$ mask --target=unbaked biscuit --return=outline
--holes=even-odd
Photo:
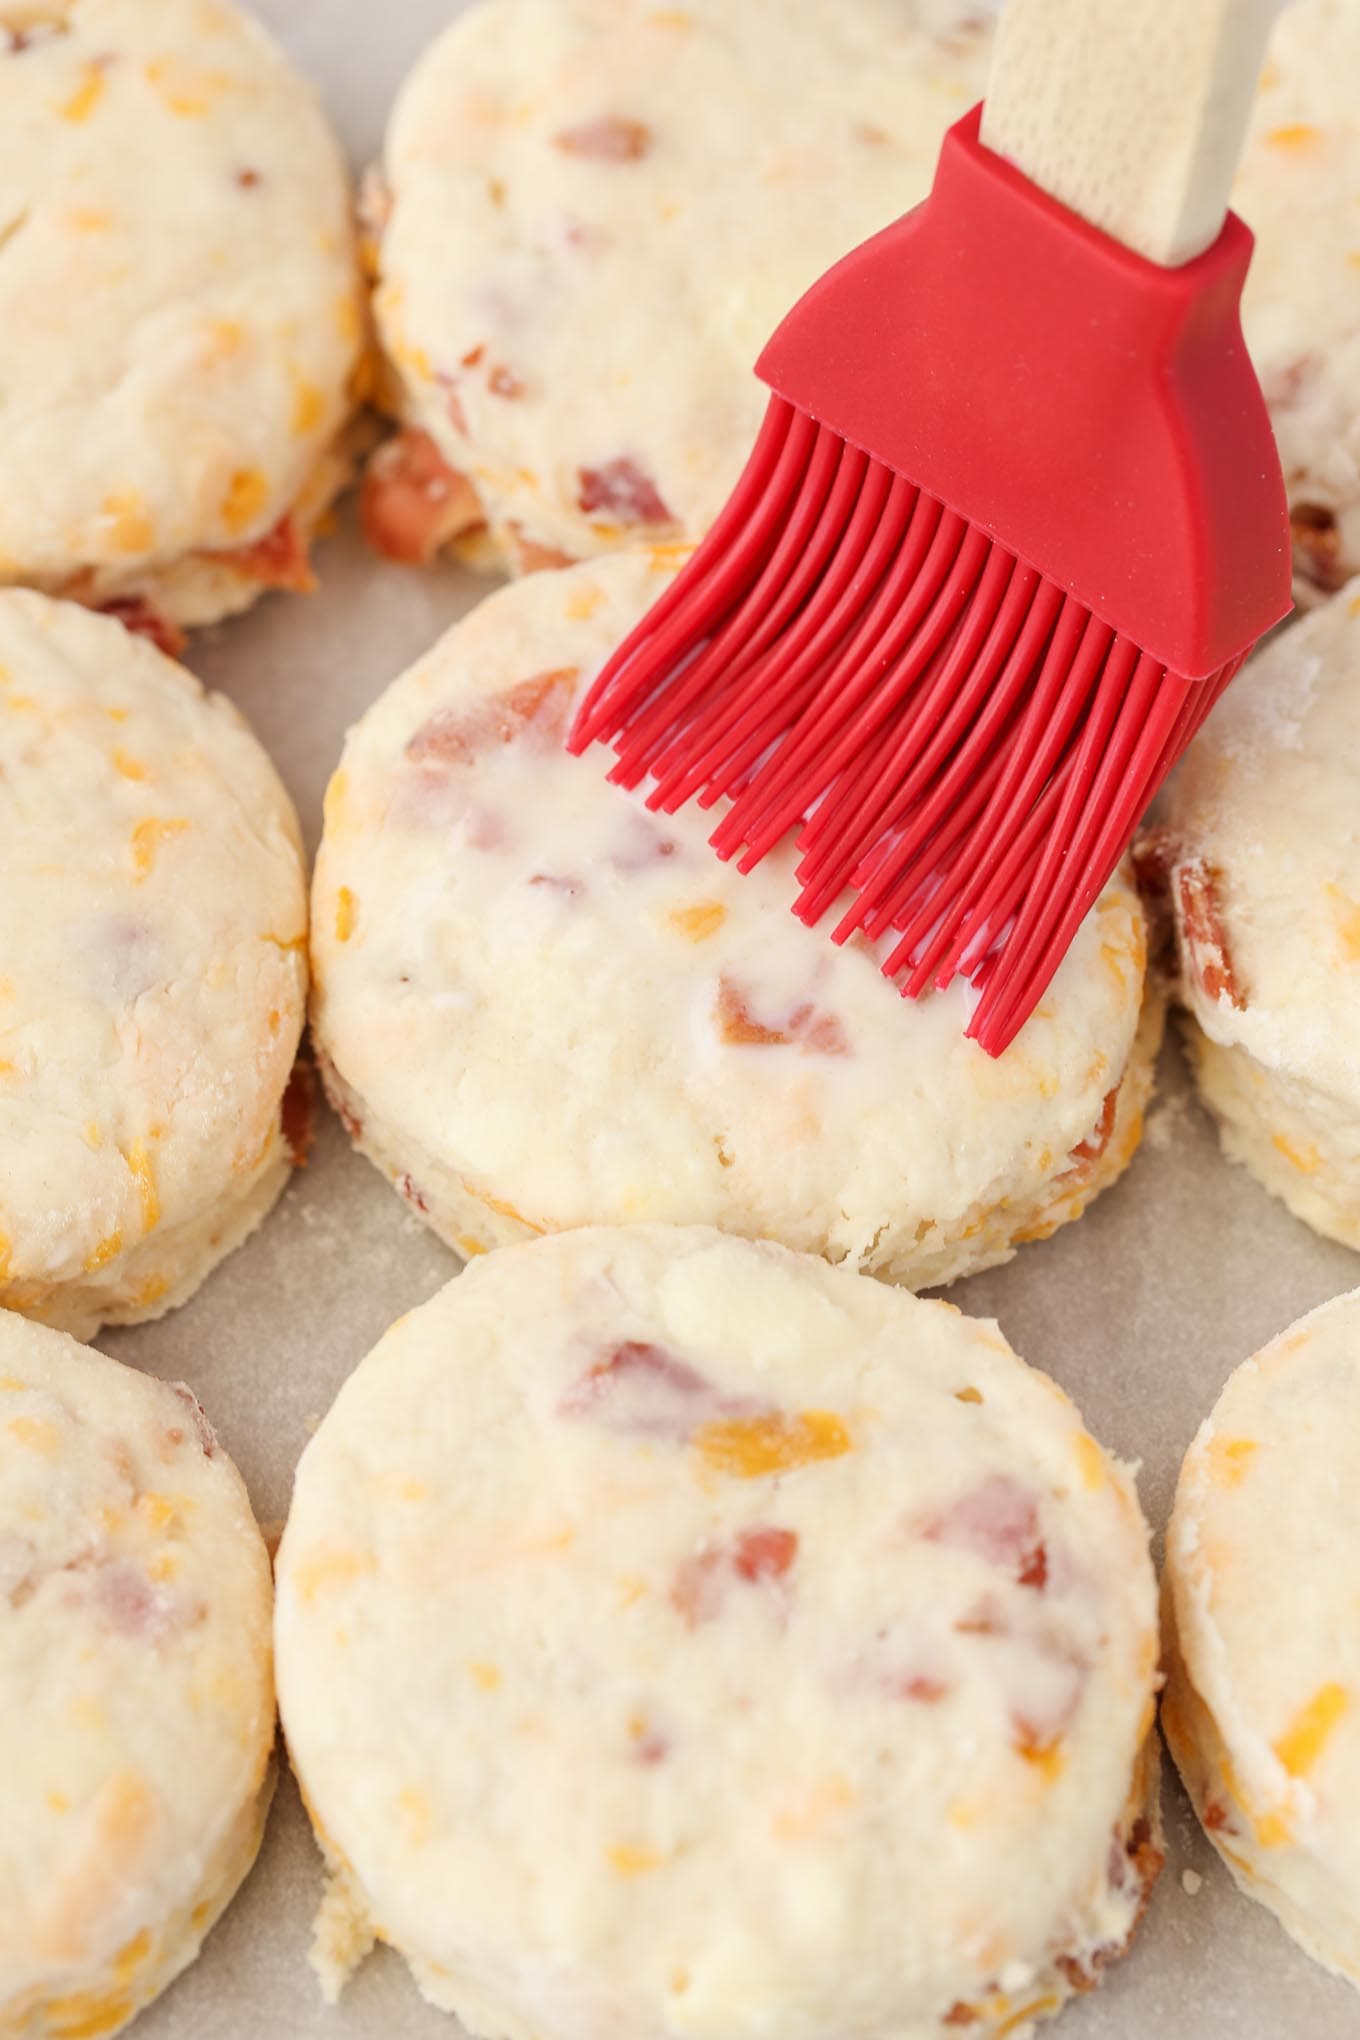
[[[1315,1310],[1233,1374],[1184,1461],[1167,1540],[1168,1687],[1161,1712],[1167,1739],[1203,1826],[1243,1890],[1269,1907],[1311,1956],[1360,1986],[1360,1629],[1355,1618],[1355,1583],[1360,1567],[1360,1513],[1355,1442],[1360,1423],[1360,1291]]]
[[[340,444],[364,331],[346,173],[317,101],[254,20],[217,0],[0,0],[0,378],[5,392],[0,451],[0,582],[21,582],[113,611],[173,649],[181,629],[243,609],[266,587],[309,587],[308,541],[349,466]]]
[[[411,73],[389,128],[383,171],[367,187],[378,323],[392,373],[387,401],[409,429],[377,456],[365,495],[371,535],[385,550],[410,559],[486,524],[496,548],[521,568],[590,555],[641,535],[699,536],[725,501],[754,440],[767,394],[751,368],[779,318],[835,259],[926,195],[944,129],[984,94],[989,12],[965,0],[688,0],[498,0],[461,13]],[[1293,508],[1301,589],[1311,597],[1360,569],[1360,134],[1353,112],[1360,57],[1360,0],[1295,0],[1277,22],[1233,200],[1258,235],[1244,303],[1244,328],[1272,410]]]
[[[296,816],[270,762],[231,705],[111,620],[25,590],[0,594],[0,1304],[86,1336],[102,1322],[131,1323],[180,1303],[267,1212],[287,1181],[292,1155],[284,1101],[305,1012],[306,893]]]
[[[587,556],[641,535],[698,535],[721,508],[755,435],[766,395],[750,368],[778,318],[835,258],[925,194],[943,129],[981,95],[987,51],[982,21],[954,0],[860,0],[832,7],[819,0],[690,0],[676,8],[639,0],[500,0],[462,13],[421,60],[403,90],[389,129],[383,178],[370,180],[366,203],[378,270],[375,315],[394,378],[391,400],[413,432],[378,454],[365,493],[369,533],[387,552],[412,558],[486,518],[496,545],[524,567]]]
[[[1142,855],[1168,889],[1175,922],[1179,987],[1190,1017],[1189,1042],[1200,1093],[1218,1120],[1225,1149],[1317,1231],[1360,1248],[1360,829],[1360,581],[1268,644],[1234,682],[1175,775]]]
[[[792,851],[777,853],[747,877],[720,863],[705,840],[714,820],[692,807],[669,819],[606,781],[607,755],[566,756],[561,739],[574,700],[672,571],[667,557],[639,550],[517,583],[490,598],[389,689],[353,732],[330,788],[314,887],[314,1031],[328,1085],[355,1139],[443,1238],[465,1255],[533,1233],[592,1223],[701,1222],[810,1250],[921,1288],[997,1262],[1073,1217],[1126,1166],[1138,1142],[1162,1014],[1155,996],[1140,1022],[1145,950],[1142,910],[1122,875],[1107,887],[1035,1016],[997,1062],[963,1037],[975,993],[962,981],[916,1005],[901,1000],[867,942],[839,949],[792,917]]]
[[[378,1933],[407,1956],[423,1993],[479,2036],[571,2040],[594,2036],[899,2040],[1016,2034],[1090,1984],[1127,1943],[1160,1862],[1155,1825],[1156,1594],[1135,1490],[1052,1383],[1021,1364],[994,1327],[781,1249],[692,1228],[583,1231],[492,1255],[392,1329],[349,1380],[303,1457],[278,1566],[277,1673],[287,1742],[333,1873],[315,1956],[332,1995]]]
[[[188,1964],[255,1860],[271,1792],[274,1719],[270,1639],[270,1563],[241,1481],[188,1389],[156,1381],[0,1310],[0,2034],[25,2040],[108,2040]]]

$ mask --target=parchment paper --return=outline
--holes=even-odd
[[[1222,1156],[1169,1047],[1145,1144],[1126,1177],[1078,1224],[948,1293],[964,1310],[997,1317],[1016,1350],[1062,1382],[1104,1444],[1142,1465],[1141,1499],[1160,1537],[1183,1450],[1231,1369],[1304,1310],[1360,1282],[1360,1257],[1318,1240]],[[458,1267],[323,1113],[315,1153],[262,1230],[213,1277],[192,1303],[157,1324],[100,1340],[118,1358],[193,1385],[242,1471],[266,1527],[284,1519],[295,1460],[344,1379],[394,1317],[430,1296]],[[314,849],[323,790],[348,723],[488,585],[452,568],[419,575],[372,562],[349,529],[321,548],[316,599],[271,598],[249,617],[194,639],[188,663],[238,702],[288,781]],[[1074,2040],[1341,2040],[1360,2033],[1360,1997],[1304,1958],[1265,1911],[1239,1895],[1198,1830],[1176,1783],[1164,1794],[1171,1857],[1134,1950],[1095,1995],[1067,2009],[1053,2030]],[[305,1959],[321,1868],[294,1790],[284,1777],[259,1865],[196,1964],[136,2026],[141,2040],[451,2040],[455,2023],[422,2003],[399,1960],[385,1952],[365,1966],[335,2011],[324,2007]],[[395,85],[452,7],[442,0],[253,0],[256,8],[322,89],[356,166],[376,153]]]

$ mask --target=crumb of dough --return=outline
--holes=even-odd
[[[327,2004],[337,2004],[347,1980],[373,1951],[377,1937],[360,1895],[346,1871],[335,1867],[328,1872],[326,1887],[314,1921],[309,1960]]]

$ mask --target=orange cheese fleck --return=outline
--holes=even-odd
[[[598,609],[605,598],[603,590],[596,584],[589,583],[573,590],[566,601],[565,612],[568,619],[578,621],[587,619]]]
[[[853,1449],[853,1440],[843,1420],[833,1412],[809,1410],[790,1417],[779,1412],[753,1418],[718,1420],[702,1426],[694,1436],[695,1449],[713,1470],[740,1478],[754,1478],[844,1456]]]
[[[777,1839],[794,1841],[811,1840],[822,1832],[835,1815],[854,1804],[857,1796],[849,1780],[840,1772],[832,1772],[822,1779],[811,1782],[783,1804],[773,1817],[772,1830]]]
[[[154,543],[154,526],[143,500],[135,490],[125,490],[108,495],[103,502],[103,513],[109,519],[113,541],[120,551],[134,553],[147,551]]]
[[[1349,963],[1360,963],[1360,904],[1341,888],[1329,883],[1326,889],[1336,927],[1338,943],[1343,961]],[[1360,598],[1355,598],[1351,606],[1355,613],[1360,613]]]
[[[113,751],[112,760],[115,770],[123,777],[131,781],[144,781],[150,776],[148,766],[120,747]]]
[[[995,2040],[1003,2040],[1003,2036],[1013,2033],[1029,2022],[1056,2011],[1059,2007],[1060,2000],[1050,1993],[1029,2002],[1017,2010],[995,2029]]]
[[[70,123],[81,123],[88,119],[102,98],[105,88],[104,67],[96,62],[86,62],[82,67],[81,82],[59,109],[61,117]]]
[[[326,829],[333,832],[340,824],[341,816],[348,784],[348,776],[344,768],[337,768],[327,786],[323,800],[323,820]]]
[[[515,1205],[488,1192],[473,1192],[489,1209],[523,1226],[531,1232],[542,1236],[549,1228],[526,1216]]]
[[[658,1853],[648,1848],[618,1843],[608,1849],[607,1856],[612,1868],[621,1876],[632,1877],[648,1873],[660,1867],[665,1859]]]
[[[1065,1768],[1065,1757],[1061,1742],[1039,1743],[1023,1740],[1016,1744],[1017,1753],[1038,1772],[1046,1785],[1054,1783]]]
[[[242,533],[246,527],[259,518],[266,508],[269,493],[267,479],[259,469],[243,468],[233,474],[221,507],[222,520],[228,531],[235,535]]]
[[[1083,1430],[1076,1433],[1075,1450],[1084,1486],[1089,1490],[1096,1491],[1104,1485],[1106,1478],[1106,1462],[1101,1448],[1089,1434]]]
[[[215,95],[230,81],[221,73],[192,70],[171,58],[150,60],[145,67],[145,75],[169,111],[180,117],[199,117],[207,112]]]
[[[9,1435],[18,1444],[45,1457],[53,1457],[59,1442],[59,1436],[55,1425],[48,1420],[23,1416],[17,1416],[10,1419],[6,1428]]]
[[[402,1817],[407,1839],[413,1846],[419,1847],[429,1840],[433,1825],[432,1812],[428,1799],[424,1793],[413,1787],[406,1787],[398,1795],[398,1807]]]
[[[335,932],[337,941],[343,944],[351,939],[357,920],[357,905],[355,896],[349,887],[341,886],[338,890],[336,899]]]
[[[153,868],[160,845],[187,830],[189,826],[187,819],[151,817],[138,823],[132,833],[131,844],[134,867],[138,880],[146,878]]]
[[[121,1252],[123,1244],[121,1229],[116,1227],[106,1234],[86,1258],[83,1264],[84,1272],[94,1272],[110,1263]]]
[[[305,1601],[312,1601],[322,1589],[348,1583],[371,1571],[374,1563],[368,1555],[359,1551],[323,1545],[309,1553],[294,1567],[294,1577],[298,1594]]]
[[[291,427],[294,436],[303,437],[316,431],[324,421],[326,408],[324,399],[320,391],[303,377],[295,375]]]
[[[83,1992],[59,1999],[48,2000],[44,2008],[47,2032],[56,2040],[101,2040],[117,2031],[131,2016],[135,2008],[132,1998],[124,1992],[109,1994]]]
[[[125,1158],[138,1190],[144,1235],[153,1230],[160,1219],[160,1207],[153,1167],[145,1143],[138,1139],[126,1152]]]
[[[137,1513],[155,1530],[163,1530],[177,1521],[192,1505],[185,1497],[146,1492],[139,1495],[135,1505]]]
[[[152,1939],[150,1929],[143,1929],[119,1951],[114,1960],[114,1974],[118,1982],[127,1983],[145,1960],[151,1949]]]
[[[727,916],[727,909],[722,903],[709,901],[672,911],[667,916],[668,923],[690,941],[696,943],[706,940],[721,927]]]
[[[1283,1134],[1274,1134],[1272,1138],[1272,1144],[1294,1168],[1305,1174],[1315,1173],[1321,1162],[1320,1152],[1310,1143],[1296,1144]]]
[[[1291,1840],[1291,1830],[1287,1816],[1281,1812],[1271,1812],[1253,1819],[1253,1827],[1258,1846],[1267,1849],[1281,1847]]]
[[[215,319],[207,323],[203,330],[200,357],[205,367],[214,367],[233,358],[241,352],[246,339],[245,330],[238,321]]]
[[[494,1692],[500,1688],[502,1681],[500,1669],[495,1664],[479,1661],[471,1661],[468,1667],[471,1677],[480,1690],[487,1692]]]
[[[1271,145],[1289,151],[1297,151],[1309,148],[1319,139],[1317,127],[1307,123],[1298,122],[1280,125],[1268,132],[1267,139]]]
[[[1349,1706],[1349,1695],[1341,1684],[1330,1682],[1323,1685],[1299,1711],[1283,1734],[1273,1745],[1275,1755],[1288,1774],[1295,1778],[1306,1777],[1318,1762],[1330,1738]]]
[[[1208,1448],[1211,1480],[1219,1487],[1236,1487],[1245,1477],[1250,1458],[1258,1449],[1258,1441],[1242,1438],[1232,1439],[1214,1438]]]

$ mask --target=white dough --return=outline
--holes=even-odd
[[[1192,1019],[1191,1047],[1202,1095],[1219,1120],[1226,1149],[1316,1230],[1360,1248],[1360,709],[1360,586],[1360,580],[1272,641],[1234,682],[1171,782],[1164,804],[1162,843],[1175,919],[1181,992]]]
[[[1147,1813],[1156,1765],[1148,1739],[1157,1653],[1155,1589],[1134,1488],[1052,1383],[1020,1363],[993,1326],[780,1249],[694,1229],[586,1230],[492,1255],[392,1329],[346,1384],[302,1459],[279,1561],[276,1641],[284,1731],[335,1877],[315,1956],[332,1993],[377,1932],[406,1955],[426,1996],[494,2040],[760,2040],[914,2040],[1019,2032],[1089,1982],[1127,1942],[1161,1858]]]
[[[665,523],[697,537],[725,502],[754,438],[767,396],[752,366],[781,316],[835,259],[926,196],[944,129],[984,95],[990,11],[954,0],[697,0],[495,0],[461,13],[412,71],[389,126],[382,181],[370,193],[379,272],[375,309],[392,372],[391,405],[477,493],[459,499],[462,523],[485,517],[495,542],[523,567],[555,554],[581,558]],[[1307,591],[1334,588],[1360,565],[1360,140],[1354,97],[1360,70],[1360,0],[1295,0],[1277,22],[1233,200],[1259,238],[1243,307],[1246,336],[1270,403],[1298,528],[1298,565]],[[415,509],[409,492],[389,510],[401,526]]]
[[[1360,1423],[1360,1291],[1315,1310],[1233,1374],[1184,1461],[1167,1542],[1169,1677],[1162,1718],[1168,1741],[1202,1823],[1243,1890],[1274,1911],[1291,1935],[1316,1959],[1360,1986],[1360,1629],[1355,1620],[1355,1581],[1360,1564],[1360,1497],[1355,1478],[1355,1441]]]
[[[997,1062],[963,1038],[974,994],[962,981],[916,1005],[901,1000],[867,943],[838,948],[789,912],[795,889],[788,851],[741,877],[707,847],[712,820],[692,805],[671,819],[606,783],[607,752],[571,759],[560,743],[572,701],[671,572],[667,554],[638,551],[517,583],[488,600],[390,688],[352,733],[330,789],[314,892],[315,1032],[330,1087],[358,1142],[449,1243],[465,1254],[541,1231],[597,1222],[703,1222],[827,1255],[919,1288],[993,1263],[1073,1217],[1124,1167],[1137,1144],[1161,1018],[1156,1000],[1138,1032],[1145,963],[1143,914],[1123,875],[1106,888],[1034,1018]]]
[[[26,591],[0,594],[0,1304],[85,1336],[100,1324],[152,1317],[184,1299],[265,1214],[286,1183],[291,1163],[281,1110],[303,1022],[306,992],[306,894],[296,816],[271,764],[232,706],[106,617]]]
[[[219,0],[56,0],[38,7],[0,5],[0,582],[23,582],[92,603],[135,602],[170,630],[243,608],[264,586],[304,584],[307,539],[346,468],[335,454],[363,332],[346,171],[316,100],[252,18]]]
[[[13,2040],[108,2040],[184,1968],[248,1871],[259,1845],[272,1787],[273,1710],[270,1565],[242,1483],[189,1391],[140,1375],[60,1335],[0,1311],[0,2032]]]

